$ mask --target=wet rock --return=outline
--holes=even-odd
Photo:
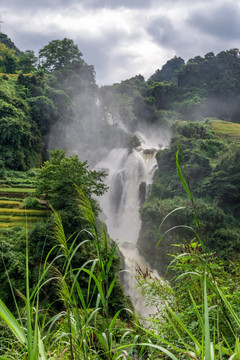
[[[148,155],[154,155],[154,153],[158,151],[157,150],[156,148],[147,148],[149,149],[144,149],[143,152],[143,154]]]
[[[141,182],[141,184],[139,186],[139,196],[140,206],[144,203],[146,199],[147,187],[146,182]]]

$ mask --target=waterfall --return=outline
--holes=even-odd
[[[146,316],[156,310],[146,308],[144,300],[136,288],[137,284],[135,280],[136,270],[140,268],[144,275],[150,267],[137,249],[137,242],[141,225],[139,209],[150,191],[153,174],[157,167],[155,155],[159,148],[166,147],[169,143],[172,134],[169,129],[159,124],[162,122],[145,121],[132,117],[122,120],[123,115],[119,114],[118,108],[123,106],[122,101],[125,97],[119,94],[119,104],[116,98],[113,90],[113,98],[106,93],[103,97],[107,102],[102,104],[100,99],[96,98],[94,107],[88,113],[82,110],[82,104],[89,101],[89,94],[80,94],[74,101],[74,117],[80,121],[63,121],[55,123],[48,137],[49,149],[61,148],[67,150],[67,154],[78,154],[80,161],[87,160],[90,166],[96,169],[105,170],[108,175],[106,182],[110,190],[99,199],[101,208],[103,212],[103,219],[107,226],[110,237],[118,243],[125,260],[125,269],[132,273],[132,277],[125,275],[124,280],[125,293],[130,296],[137,313]],[[127,149],[133,144],[141,144],[137,149]],[[134,141],[134,135],[138,138],[140,142]],[[157,277],[157,271],[152,275]],[[126,148],[117,148],[121,146]],[[133,128],[135,132],[132,134]]]
[[[120,250],[125,258],[125,269],[127,270],[124,276],[124,284],[125,292],[131,299],[136,312],[140,315],[144,317],[156,312],[155,308],[146,306],[145,300],[141,293],[140,289],[136,289],[137,285],[136,276],[138,267],[144,271],[150,268],[150,266],[139,252],[136,245],[141,225],[141,221],[139,213],[140,202],[144,200],[149,188],[156,165],[155,156],[157,149],[144,146],[143,134],[137,134],[142,141],[143,146],[132,150],[120,148],[113,149],[102,161],[98,163],[97,167],[106,170],[108,174],[107,181],[110,190],[100,199],[100,204],[106,217],[104,221],[107,225],[109,234],[119,245]]]

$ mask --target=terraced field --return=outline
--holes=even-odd
[[[34,226],[38,222],[44,220],[48,214],[48,210],[46,209],[39,210],[31,209],[22,209],[22,201],[10,200],[0,200],[0,228],[19,227],[26,227],[30,228]],[[0,197],[1,195],[1,188],[0,190]],[[17,196],[18,194],[16,191],[15,193]],[[20,193],[22,196],[22,191]]]
[[[229,122],[225,121],[217,120],[216,120],[211,121],[211,127],[214,131],[214,132],[220,136],[222,136],[237,140],[238,143],[240,140],[240,124],[236,123]]]
[[[22,199],[23,199],[26,197],[32,195],[30,194],[34,194],[35,189],[31,188],[14,188],[10,187],[4,188],[6,187],[0,187],[0,198],[13,199],[17,198]]]
[[[27,180],[27,179],[16,178],[16,172],[14,175],[14,181],[8,179],[10,183],[13,183],[13,186],[7,186],[3,183],[1,183],[0,192],[0,229],[8,228],[13,227],[19,227],[30,228],[34,226],[37,222],[45,220],[49,212],[44,201],[39,201],[39,209],[33,208],[24,208],[24,200],[26,197],[30,197],[34,196],[35,189],[34,186],[34,181],[31,179]],[[19,174],[20,177],[24,175]],[[15,183],[18,183],[17,187]]]

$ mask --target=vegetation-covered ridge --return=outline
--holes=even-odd
[[[239,141],[240,109],[239,104],[240,64],[239,51],[234,49],[191,59],[185,64],[181,58],[173,58],[147,80],[140,75],[111,86],[97,87],[94,68],[83,60],[83,55],[71,39],[54,40],[40,50],[37,57],[31,50],[21,52],[6,35],[0,34],[0,224],[4,224],[0,234],[0,359],[122,359],[212,359],[239,358],[239,308],[240,184]],[[140,323],[118,280],[122,265],[117,246],[107,235],[106,226],[98,219],[99,207],[96,198],[108,190],[103,181],[106,175],[104,171],[91,170],[86,159],[93,165],[114,147],[128,148],[129,153],[140,145],[140,139],[133,133],[138,130],[155,131],[160,143],[166,138],[170,146],[158,151],[156,157],[158,166],[149,195],[141,208],[142,227],[138,244],[151,264],[164,274],[171,259],[171,283],[160,281],[150,272],[139,269],[139,281],[149,302],[157,307],[160,316],[148,320],[148,329]],[[178,255],[169,258],[173,243]],[[46,200],[52,205],[51,210],[44,208]]]
[[[97,225],[95,217],[89,201],[78,188],[80,198],[79,205],[83,216],[86,222],[87,242],[94,242],[95,257],[91,257],[78,269],[72,263],[76,252],[65,235],[61,220],[56,211],[54,215],[56,245],[47,254],[48,261],[55,247],[59,249],[55,258],[50,262],[46,261],[38,277],[37,285],[31,289],[29,281],[29,264],[28,239],[26,239],[26,289],[25,306],[22,311],[18,306],[18,318],[11,313],[5,303],[0,300],[0,317],[2,321],[0,355],[4,359],[56,359],[62,358],[71,360],[78,359],[105,359],[109,360],[126,359],[185,359],[230,359],[239,357],[239,330],[240,326],[239,313],[239,262],[234,262],[234,267],[216,259],[213,254],[203,253],[200,235],[196,236],[200,242],[192,241],[187,245],[181,247],[182,253],[174,257],[171,266],[177,274],[172,285],[153,276],[139,271],[139,281],[150,304],[158,308],[158,315],[148,320],[148,327],[141,324],[130,308],[121,309],[133,314],[126,323],[120,320],[120,310],[110,313],[111,297],[118,276],[109,277],[113,265],[116,247],[109,248],[105,230]],[[41,296],[47,283],[55,284],[62,307],[61,311],[52,310],[52,305],[46,309],[42,305]],[[90,291],[85,292],[82,286],[82,278],[84,274],[93,286]],[[56,267],[57,258],[62,256],[65,261],[60,271]],[[190,189],[183,180],[184,187],[191,198]],[[77,245],[78,252],[84,246],[84,242]]]
[[[191,201],[186,198],[184,190],[179,182],[175,156],[177,149],[181,150],[184,172],[194,197],[194,209],[199,220],[200,233],[204,243],[209,251],[213,251],[223,259],[238,257],[240,249],[239,224],[240,169],[238,159],[240,154],[239,135],[239,124],[212,119],[208,119],[203,122],[192,123],[180,121],[173,123],[174,134],[168,148],[159,151],[156,156],[158,165],[158,171],[153,181],[151,194],[141,209],[142,228],[139,239],[139,244],[153,266],[157,268],[163,275],[170,258],[165,254],[173,252],[171,244],[176,242],[189,241],[194,237],[194,232],[181,226],[190,225],[197,228],[191,215],[192,207]],[[185,207],[181,211],[172,213],[166,220],[160,233],[158,229],[163,218],[174,209],[180,207]],[[176,226],[180,226],[164,236],[158,249],[156,245],[163,234],[169,229]]]

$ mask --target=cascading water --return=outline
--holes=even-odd
[[[112,239],[119,243],[119,247],[125,259],[125,269],[130,271],[134,276],[124,275],[124,285],[126,294],[130,297],[137,313],[146,317],[157,309],[147,308],[140,291],[136,291],[137,283],[135,279],[136,269],[140,269],[144,272],[150,267],[138,251],[136,245],[141,225],[139,213],[139,208],[147,196],[154,172],[157,167],[155,157],[157,150],[168,145],[170,136],[169,130],[163,129],[157,124],[142,123],[134,124],[123,123],[117,113],[106,113],[101,107],[101,103],[97,99],[96,106],[99,112],[105,114],[105,119],[100,121],[98,116],[89,116],[88,121],[62,123],[54,127],[49,137],[49,148],[66,148],[69,154],[78,154],[82,161],[88,160],[89,164],[94,165],[98,169],[103,169],[108,173],[107,182],[110,190],[99,200],[104,216],[104,220],[107,225],[109,233]],[[130,150],[125,146],[133,135],[137,136],[142,145],[138,148]],[[139,130],[133,134],[129,132],[136,125]],[[114,148],[112,141],[126,148]],[[107,124],[107,131],[106,137],[104,137],[104,129]],[[76,115],[79,106],[77,101],[76,106]],[[108,131],[112,125],[114,131]],[[109,148],[113,149],[105,156]],[[102,160],[95,165],[98,160]],[[79,104],[82,104],[82,99]]]
[[[152,179],[156,164],[155,156],[157,148],[150,148],[144,145],[143,135],[138,133],[138,137],[141,138],[142,146],[137,149],[132,150],[119,148],[111,151],[105,159],[98,163],[97,167],[104,169],[108,172],[107,184],[110,190],[100,200],[101,206],[106,217],[105,221],[107,225],[110,236],[119,243],[119,247],[125,259],[125,268],[127,271],[124,276],[124,286],[126,294],[129,295],[137,313],[142,316],[146,317],[157,310],[146,306],[144,298],[139,290],[136,290],[137,284],[135,277],[138,267],[144,271],[150,267],[145,260],[140,254],[136,246],[141,224],[139,213],[140,199],[144,198]]]

